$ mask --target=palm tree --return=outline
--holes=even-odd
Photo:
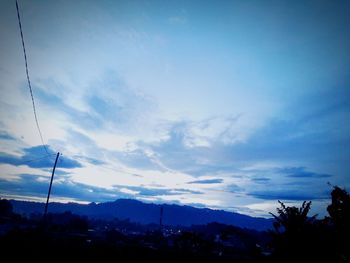
[[[315,219],[317,215],[310,217],[307,216],[311,208],[311,201],[307,202],[305,200],[300,208],[294,207],[287,207],[282,201],[278,201],[282,208],[277,208],[278,216],[272,213],[270,213],[275,219],[274,227],[277,232],[280,232],[280,229],[283,228],[282,232],[291,233],[297,233],[301,231],[306,227],[310,225]]]
[[[308,216],[311,206],[311,201],[307,202],[305,200],[300,208],[294,207],[295,206],[289,207],[282,202],[278,201],[281,207],[277,209],[277,215],[270,213],[275,219],[274,226],[275,231],[272,234],[272,243],[274,250],[274,255],[281,260],[291,260],[312,259],[314,254],[314,244],[313,225],[316,215],[309,217]]]

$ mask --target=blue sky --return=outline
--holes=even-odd
[[[349,189],[350,105],[349,101],[350,31],[349,4],[345,1],[61,1],[20,1],[21,13],[31,78],[41,129],[52,156],[32,162],[27,161],[45,156],[35,124],[25,74],[23,57],[14,1],[6,0],[0,2],[0,90],[0,192],[3,197],[23,199],[42,200],[45,196],[55,152],[62,152],[53,186],[52,199],[60,201],[95,202],[110,201],[120,198],[134,198],[150,202],[166,202],[229,210],[253,215],[266,216],[278,206],[277,199],[296,205],[305,200],[313,200],[313,211],[324,215],[331,189],[327,182]]]

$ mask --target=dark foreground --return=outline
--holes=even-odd
[[[25,216],[14,213],[10,202],[6,200],[0,200],[0,248],[2,261],[12,262],[18,260],[35,261],[82,260],[102,262],[305,262],[350,262],[350,196],[345,190],[335,186],[331,194],[332,200],[327,209],[329,215],[322,220],[308,214],[312,202],[304,202],[301,207],[287,207],[281,201],[275,217],[274,229],[262,232],[216,223],[211,223],[204,225],[193,225],[189,227],[178,226],[178,227],[153,224],[143,225],[115,218],[111,220],[91,219],[68,212],[55,214],[48,214],[45,218],[40,214],[33,214]]]
[[[26,233],[17,233],[10,237],[2,238],[1,243],[3,257],[13,260],[34,260],[38,261],[51,260],[65,260],[74,258],[81,260],[87,260],[123,262],[189,262],[250,262],[264,259],[257,255],[255,257],[251,254],[243,253],[228,249],[225,251],[213,253],[212,249],[205,250],[205,248],[196,249],[192,248],[171,247],[164,245],[156,247],[141,245],[137,241],[133,240],[123,244],[119,244],[104,240],[96,240],[88,242],[82,237],[73,235],[69,237],[65,236],[50,235],[34,232],[28,232]]]
[[[9,258],[13,260],[64,260],[71,259],[122,262],[188,262],[243,262],[264,261],[268,259],[268,255],[263,255],[261,247],[256,242],[263,242],[267,238],[267,234],[215,223],[203,226],[194,226],[190,228],[170,228],[165,226],[161,228],[155,225],[142,226],[125,221],[114,220],[110,222],[100,221],[90,221],[69,213],[49,215],[45,223],[21,218],[15,223],[1,224],[3,233],[0,237],[0,245],[3,258]]]

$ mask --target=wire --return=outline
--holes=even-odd
[[[37,116],[35,103],[32,89],[30,80],[28,67],[27,58],[26,52],[24,39],[22,30],[22,26],[20,17],[19,8],[17,0],[16,1],[16,7],[18,20],[20,32],[22,43],[23,50],[25,63],[26,74],[28,85],[30,92],[32,103],[33,110],[36,124],[37,129],[39,133],[42,145],[45,151],[48,156],[50,155],[45,145],[43,137],[39,124]]]

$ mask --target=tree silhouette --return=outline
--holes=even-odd
[[[350,247],[349,243],[350,231],[350,197],[346,190],[342,189],[335,185],[331,193],[332,203],[326,208],[330,216],[330,222],[334,229],[334,240],[335,244],[333,244],[337,253],[336,258],[339,261],[348,261],[350,258]]]
[[[279,201],[281,208],[277,208],[278,216],[277,216],[272,213],[270,213],[275,219],[274,227],[277,232],[283,231],[287,234],[296,234],[302,231],[314,221],[317,215],[310,217],[307,216],[310,210],[311,206],[311,201],[307,202],[305,200],[300,208],[294,207],[287,207],[283,202]]]
[[[277,209],[277,215],[270,213],[274,218],[276,220],[274,224],[274,232],[272,232],[274,252],[274,256],[279,259],[288,260],[313,259],[314,255],[313,225],[316,215],[309,217],[308,216],[311,206],[311,201],[307,202],[305,200],[300,208],[294,207],[295,206],[289,207],[282,202],[278,201],[281,207]]]
[[[330,216],[331,220],[334,224],[337,229],[341,232],[349,234],[350,218],[350,197],[346,190],[342,189],[337,186],[336,185],[331,193],[332,202],[327,208],[327,210]]]

